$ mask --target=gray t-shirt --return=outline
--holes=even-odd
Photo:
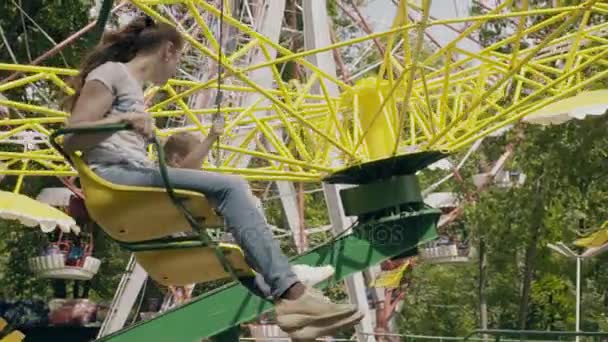
[[[102,83],[110,90],[114,97],[111,108],[103,117],[118,116],[131,112],[145,112],[144,97],[141,84],[131,76],[127,68],[124,64],[116,62],[107,62],[94,69],[87,75],[85,82],[96,80]],[[132,131],[120,131],[113,134],[96,146],[85,151],[83,156],[86,163],[93,169],[110,165],[125,164],[140,167],[149,167],[154,164],[147,158],[146,141],[142,136]]]

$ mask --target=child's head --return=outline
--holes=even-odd
[[[179,164],[186,156],[199,142],[198,138],[192,133],[188,132],[182,132],[171,135],[167,141],[164,146],[165,158],[168,165],[172,167],[177,167]]]
[[[121,29],[104,33],[101,41],[90,54],[86,56],[81,65],[79,76],[72,82],[77,93],[67,101],[68,109],[72,106],[79,94],[88,73],[106,62],[116,62],[127,63],[136,58],[142,58],[152,71],[149,75],[149,79],[143,80],[157,84],[163,84],[176,73],[184,41],[179,32],[173,27],[165,23],[156,23],[150,17],[145,16],[133,20]]]

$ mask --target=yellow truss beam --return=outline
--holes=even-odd
[[[240,174],[251,180],[269,180],[316,181],[339,168],[420,150],[455,151],[487,135],[558,99],[578,93],[608,79],[608,40],[605,36],[608,24],[591,18],[608,15],[608,8],[603,0],[587,0],[578,5],[553,8],[533,8],[528,1],[506,1],[488,13],[464,18],[432,20],[429,15],[430,1],[401,1],[391,30],[336,43],[319,49],[294,52],[270,40],[225,12],[225,22],[247,38],[234,51],[222,57],[224,71],[222,89],[235,97],[252,93],[260,95],[250,106],[223,106],[220,111],[227,121],[227,133],[220,146],[224,156],[219,166],[203,165],[206,170]],[[379,74],[350,84],[324,73],[306,60],[308,56],[365,42],[375,38],[387,40],[387,54],[383,56]],[[188,117],[190,126],[158,130],[162,138],[185,130],[207,134],[209,126],[201,116],[216,114],[217,108],[190,108],[188,98],[200,92],[217,88],[217,77],[203,82],[179,79],[170,80],[165,86],[149,89],[145,94],[166,93],[165,100],[151,103],[149,110],[157,120]],[[26,132],[37,132],[47,135],[70,115],[54,105],[13,98],[0,101],[0,105],[10,108],[14,116],[0,121],[0,140],[7,142],[17,140]],[[18,176],[19,185],[26,176],[64,176],[75,174],[60,155],[45,145],[33,149],[0,151],[1,174]],[[156,19],[177,26],[170,18],[155,10],[154,5],[178,6],[189,13],[200,28],[206,44],[187,32],[183,33],[188,43],[202,55],[217,61],[218,43],[204,21],[202,13],[218,17],[219,11],[203,0],[131,0],[140,9]],[[0,70],[21,72],[20,77],[0,85],[0,92],[48,87],[67,95],[74,93],[65,80],[77,74],[77,70],[70,69],[0,63]],[[466,51],[457,45],[491,21],[508,21],[515,32],[475,52]],[[424,50],[424,34],[427,27],[467,22],[468,27],[449,44],[430,52]],[[284,82],[279,74],[280,64],[293,62],[308,70],[304,79]],[[250,71],[269,67],[276,87],[265,89],[248,77]],[[267,56],[265,61],[252,65],[241,65],[252,50]],[[245,155],[259,161],[248,168],[236,167]],[[406,14],[411,10],[420,11],[422,20],[411,21]],[[403,51],[390,54],[397,39],[403,42]],[[329,85],[338,87],[341,96],[328,96]],[[277,58],[270,60],[270,48],[278,52]],[[230,144],[235,137],[240,137],[241,144]],[[337,155],[340,159],[339,164],[330,158]]]

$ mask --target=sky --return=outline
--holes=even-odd
[[[370,0],[362,11],[369,21],[375,31],[383,31],[389,29],[393,20],[396,7],[391,0]],[[472,0],[433,0],[431,3],[430,15],[436,18],[441,19],[464,17],[468,16],[468,11],[471,6]],[[441,44],[446,44],[454,39],[458,34],[444,26],[437,26],[426,29],[433,37],[436,40]],[[469,41],[463,41],[458,45],[462,48],[471,51],[478,51],[477,45]],[[386,14],[391,12],[391,16]]]

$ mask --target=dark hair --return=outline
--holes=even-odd
[[[137,53],[142,52],[152,51],[156,49],[163,43],[168,41],[173,43],[176,49],[182,49],[184,41],[179,32],[171,25],[164,23],[155,23],[153,19],[147,16],[143,16],[133,20],[121,29],[104,33],[100,43],[84,59],[80,67],[80,73],[70,83],[76,92],[73,96],[68,97],[64,103],[66,109],[71,110],[75,102],[79,97],[81,89],[84,85],[87,75],[94,69],[107,62],[119,62],[126,63],[133,59]]]
[[[170,136],[164,145],[165,157],[168,162],[173,158],[171,157],[176,155],[181,157],[185,157],[196,145],[200,143],[199,139],[197,138],[195,134],[188,132],[180,132],[174,134]]]

